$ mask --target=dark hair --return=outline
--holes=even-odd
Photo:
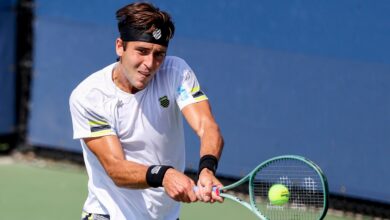
[[[139,31],[150,34],[157,29],[161,29],[163,36],[164,40],[168,42],[172,38],[174,34],[175,28],[170,16],[167,12],[163,11],[149,3],[142,2],[138,2],[127,5],[119,9],[116,13],[116,17],[118,21],[118,29],[121,34],[127,30],[125,29],[130,29]]]

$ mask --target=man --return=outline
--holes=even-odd
[[[194,73],[184,60],[177,57],[166,56],[168,44],[174,33],[174,26],[169,14],[147,3],[134,3],[119,9],[116,13],[120,35],[115,44],[118,61],[91,75],[76,87],[69,98],[75,139],[80,139],[89,180],[88,185],[88,197],[83,208],[83,219],[149,219],[176,220],[179,216],[180,202],[192,202],[199,201],[207,202],[224,201],[211,190],[213,186],[222,186],[215,176],[216,170],[223,146],[223,140],[218,127],[212,115],[207,97],[201,90]],[[184,136],[181,114],[200,138],[200,157],[197,186],[199,190],[194,192],[195,183],[183,173],[185,166]]]

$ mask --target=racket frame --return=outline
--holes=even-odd
[[[273,157],[263,162],[255,168],[248,174],[244,177],[238,181],[234,183],[224,187],[217,189],[217,193],[222,197],[232,200],[239,203],[251,211],[262,220],[268,220],[268,218],[262,214],[256,205],[254,198],[253,191],[254,191],[253,186],[253,182],[256,175],[258,171],[272,162],[276,160],[293,159],[301,161],[310,166],[320,176],[321,184],[323,189],[324,195],[323,207],[323,211],[318,220],[323,220],[326,215],[328,207],[328,186],[327,179],[320,167],[312,161],[301,156],[295,155],[283,155],[281,156]],[[249,187],[249,203],[248,203],[237,197],[233,195],[225,193],[223,191],[232,189],[248,181]]]

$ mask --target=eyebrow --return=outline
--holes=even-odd
[[[145,50],[150,51],[153,49],[150,47],[140,46],[136,46],[135,49],[138,50]],[[155,52],[158,53],[165,53],[168,51],[165,49],[156,49]]]
[[[150,47],[140,46],[135,46],[134,49],[138,49],[147,50],[151,50],[151,48]]]

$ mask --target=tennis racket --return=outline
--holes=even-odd
[[[244,206],[254,213],[259,219],[266,220],[312,220],[323,219],[326,214],[328,206],[328,187],[326,177],[318,166],[313,162],[301,156],[288,155],[271,158],[260,164],[246,176],[240,180],[230,185],[219,188],[214,188],[215,193],[220,196],[234,201]],[[276,184],[281,184],[288,188],[289,198],[281,204],[276,205],[271,202],[268,197],[269,189]],[[243,184],[248,183],[249,198],[238,198],[233,193],[229,193],[230,190]]]

